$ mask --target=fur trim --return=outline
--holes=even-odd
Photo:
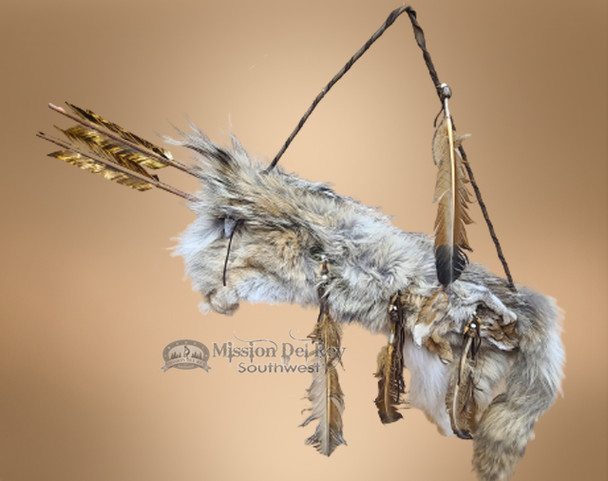
[[[278,168],[269,172],[250,159],[236,139],[232,138],[232,150],[220,148],[195,128],[176,142],[200,154],[200,177],[202,188],[191,207],[198,217],[182,236],[175,252],[184,257],[187,273],[202,296],[201,310],[232,314],[241,301],[317,305],[317,271],[322,258],[331,266],[325,294],[336,322],[358,322],[372,332],[390,333],[389,300],[400,291],[404,307],[406,336],[404,359],[411,373],[410,402],[420,408],[446,435],[453,431],[445,402],[451,383],[457,382],[458,357],[464,355],[463,328],[469,320],[480,321],[480,346],[475,359],[468,364],[474,384],[475,408],[474,467],[483,481],[506,479],[513,471],[532,433],[535,421],[553,403],[559,390],[564,356],[559,334],[558,311],[551,299],[520,286],[517,292],[509,290],[507,282],[475,263],[468,264],[457,281],[444,290],[437,280],[432,238],[423,234],[402,232],[393,226],[386,216],[351,199],[337,194],[324,184],[305,181]],[[229,236],[236,229],[227,261],[226,286],[222,281]]]

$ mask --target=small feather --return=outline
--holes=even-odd
[[[401,395],[405,393],[405,383],[403,375],[404,366],[403,349],[405,334],[402,308],[398,296],[395,296],[391,303],[392,330],[388,344],[382,348],[378,356],[378,368],[375,375],[378,379],[378,395],[375,401],[381,421],[385,424],[395,422],[402,418],[402,414],[398,411],[398,407],[402,404]]]
[[[476,357],[481,341],[478,320],[468,322],[464,334],[465,343],[459,361],[458,368],[452,375],[446,398],[446,406],[450,419],[453,432],[459,437],[465,439],[472,439],[477,427],[479,406],[476,399],[475,368]]]
[[[435,190],[435,201],[439,203],[435,224],[435,252],[437,276],[440,283],[446,287],[458,278],[469,260],[463,250],[470,250],[465,228],[465,224],[471,224],[471,219],[466,208],[471,200],[466,185],[468,181],[462,158],[458,150],[459,145],[464,137],[457,137],[453,131],[450,116],[446,116],[436,130],[433,141],[433,159],[438,168],[438,172]]]

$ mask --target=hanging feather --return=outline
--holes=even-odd
[[[481,341],[479,320],[471,320],[466,325],[463,334],[465,341],[459,362],[458,368],[452,377],[446,398],[446,406],[450,419],[453,432],[462,439],[472,439],[477,427],[477,417],[479,408],[476,397],[476,388],[474,370],[477,354]]]
[[[337,365],[339,365],[341,329],[338,323],[334,321],[328,313],[322,312],[315,328],[309,337],[316,343],[317,361],[317,367],[313,373],[313,380],[308,392],[308,398],[312,405],[311,413],[301,426],[307,426],[311,421],[318,420],[318,424],[314,434],[307,439],[306,443],[312,445],[322,454],[330,456],[337,446],[341,444],[346,444],[342,432],[342,415],[344,408],[344,396],[338,381]]]
[[[467,204],[471,201],[466,185],[468,181],[462,158],[458,150],[460,144],[464,137],[457,137],[452,127],[451,119],[447,111],[443,120],[436,130],[433,141],[433,159],[439,170],[436,183],[434,201],[439,203],[435,224],[435,255],[438,280],[445,288],[458,278],[469,260],[463,250],[471,250],[466,235],[465,225],[471,223],[471,219],[467,211]]]
[[[506,283],[474,263],[456,288],[447,290],[469,262],[463,250],[470,250],[464,226],[471,221],[466,210],[469,201],[463,164],[473,177],[453,129],[447,105],[450,89],[439,81],[414,10],[404,5],[390,14],[385,23],[324,87],[267,169],[262,170],[235,140],[231,152],[218,146],[196,128],[175,142],[199,154],[199,165],[189,166],[173,160],[169,153],[90,111],[68,104],[75,116],[50,103],[49,107],[82,125],[63,131],[71,140],[83,142],[107,161],[41,135],[67,150],[50,154],[72,164],[120,182],[123,178],[112,171],[134,170],[124,183],[134,188],[153,185],[188,199],[197,218],[180,239],[177,254],[183,256],[194,286],[203,296],[200,310],[232,314],[242,300],[311,304],[318,289],[321,312],[311,337],[317,345],[319,363],[307,396],[314,406],[304,425],[318,419],[316,431],[307,441],[327,456],[340,444],[346,444],[342,435],[343,396],[335,369],[340,358],[340,324],[358,321],[372,332],[385,331],[391,321],[391,340],[379,355],[379,411],[395,421],[402,416],[395,409],[405,388],[402,376],[405,328],[408,341],[405,353],[411,373],[410,403],[426,413],[446,433],[449,429],[446,407],[455,433],[467,438],[475,431],[477,417],[481,418],[474,445],[474,465],[481,480],[507,479],[533,435],[533,425],[554,401],[560,386],[563,355],[559,334],[559,313],[551,299],[524,288],[515,290],[497,241],[496,246],[509,279]],[[435,259],[431,253],[432,240],[423,235],[398,231],[382,214],[328,188],[272,169],[323,96],[401,13],[408,11],[417,42],[444,105],[445,119],[437,129],[433,143],[434,162],[440,167],[434,195],[439,204],[435,228]],[[195,197],[162,184],[143,167],[157,168],[169,164],[199,179],[204,187]],[[507,382],[505,392],[493,402],[475,386],[491,383],[489,372],[475,367],[477,355],[481,366],[490,357]],[[325,297],[326,282],[312,283],[311,269],[321,251],[330,256],[337,267],[330,296]],[[386,299],[397,290],[407,290],[416,303],[403,302],[407,308],[407,327],[386,314]],[[236,274],[226,283],[227,260],[238,222],[245,222],[231,262]],[[482,332],[478,321],[468,324],[463,342],[455,335],[471,313],[478,313],[484,320]],[[462,351],[457,368],[449,367],[454,349]],[[440,287],[427,276],[435,262]],[[220,258],[229,232],[228,253]],[[487,344],[480,349],[482,334]],[[478,405],[486,410],[478,416]],[[323,266],[325,281],[328,266]]]
[[[320,306],[320,313],[314,330],[308,337],[315,343],[316,363],[316,368],[313,372],[313,380],[308,392],[308,398],[312,404],[311,413],[301,426],[307,426],[311,421],[318,420],[318,424],[314,434],[307,439],[306,443],[312,445],[322,454],[329,456],[341,444],[346,444],[342,432],[342,413],[344,409],[344,397],[338,379],[337,366],[340,362],[341,356],[341,327],[330,315],[325,290],[329,279],[327,262],[324,261],[321,267],[321,282],[317,290]]]
[[[395,422],[402,418],[402,414],[398,410],[398,406],[402,404],[401,395],[405,393],[405,383],[403,375],[404,366],[403,351],[405,336],[403,309],[399,293],[391,299],[389,310],[392,324],[391,333],[388,344],[382,348],[378,356],[378,368],[375,375],[378,379],[378,395],[375,401],[381,421],[385,424]]]
[[[117,124],[107,120],[90,110],[81,108],[67,102],[66,103],[77,115],[93,124],[103,127],[119,135],[125,140],[143,147],[163,157],[168,160],[172,160],[174,156],[167,150],[157,146],[151,142],[123,128]],[[165,167],[169,165],[156,159],[150,157],[140,162],[147,167],[155,169]]]

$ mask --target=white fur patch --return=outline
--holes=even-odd
[[[404,359],[411,376],[410,383],[409,398],[411,405],[424,411],[436,424],[444,435],[449,436],[453,435],[449,417],[445,403],[450,375],[447,366],[442,363],[438,356],[429,352],[426,348],[417,346],[410,337],[406,337],[404,347]]]

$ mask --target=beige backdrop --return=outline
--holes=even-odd
[[[312,429],[299,427],[309,375],[240,374],[224,360],[210,359],[212,371],[161,371],[163,346],[177,339],[192,338],[210,345],[235,338],[288,341],[290,328],[303,338],[312,328],[317,313],[294,306],[245,305],[231,318],[197,312],[198,296],[184,277],[182,259],[170,257],[169,246],[194,216],[178,200],[162,192],[137,193],[46,157],[51,147],[33,137],[37,130],[53,131],[52,124],[69,125],[46,108],[47,102],[71,101],[154,139],[191,120],[222,143],[232,129],[252,154],[270,160],[319,90],[400,2],[254,1],[3,1],[0,15],[2,158],[1,199],[0,472],[1,481],[70,480],[262,479],[267,480],[471,479],[471,443],[441,436],[419,411],[409,410],[401,423],[381,426],[375,408],[375,357],[384,340],[352,325],[345,329],[345,371],[340,374],[346,396],[345,435],[348,443],[327,460],[303,443]],[[541,421],[514,480],[605,480],[607,475],[606,370],[606,123],[606,2],[589,0],[574,2],[516,0],[510,2],[418,0],[415,4],[440,76],[454,88],[452,109],[460,131],[473,133],[466,147],[516,280],[555,297],[566,314],[563,336],[568,356],[563,396]],[[439,105],[405,16],[399,20],[321,104],[281,162],[284,167],[310,179],[332,182],[337,191],[383,209],[403,230],[431,232],[434,216],[432,197],[435,174],[430,155],[431,127]],[[470,233],[474,260],[502,273],[478,208]],[[161,172],[162,178],[192,192],[197,186],[178,172]],[[188,154],[175,148],[174,155],[187,160]]]

